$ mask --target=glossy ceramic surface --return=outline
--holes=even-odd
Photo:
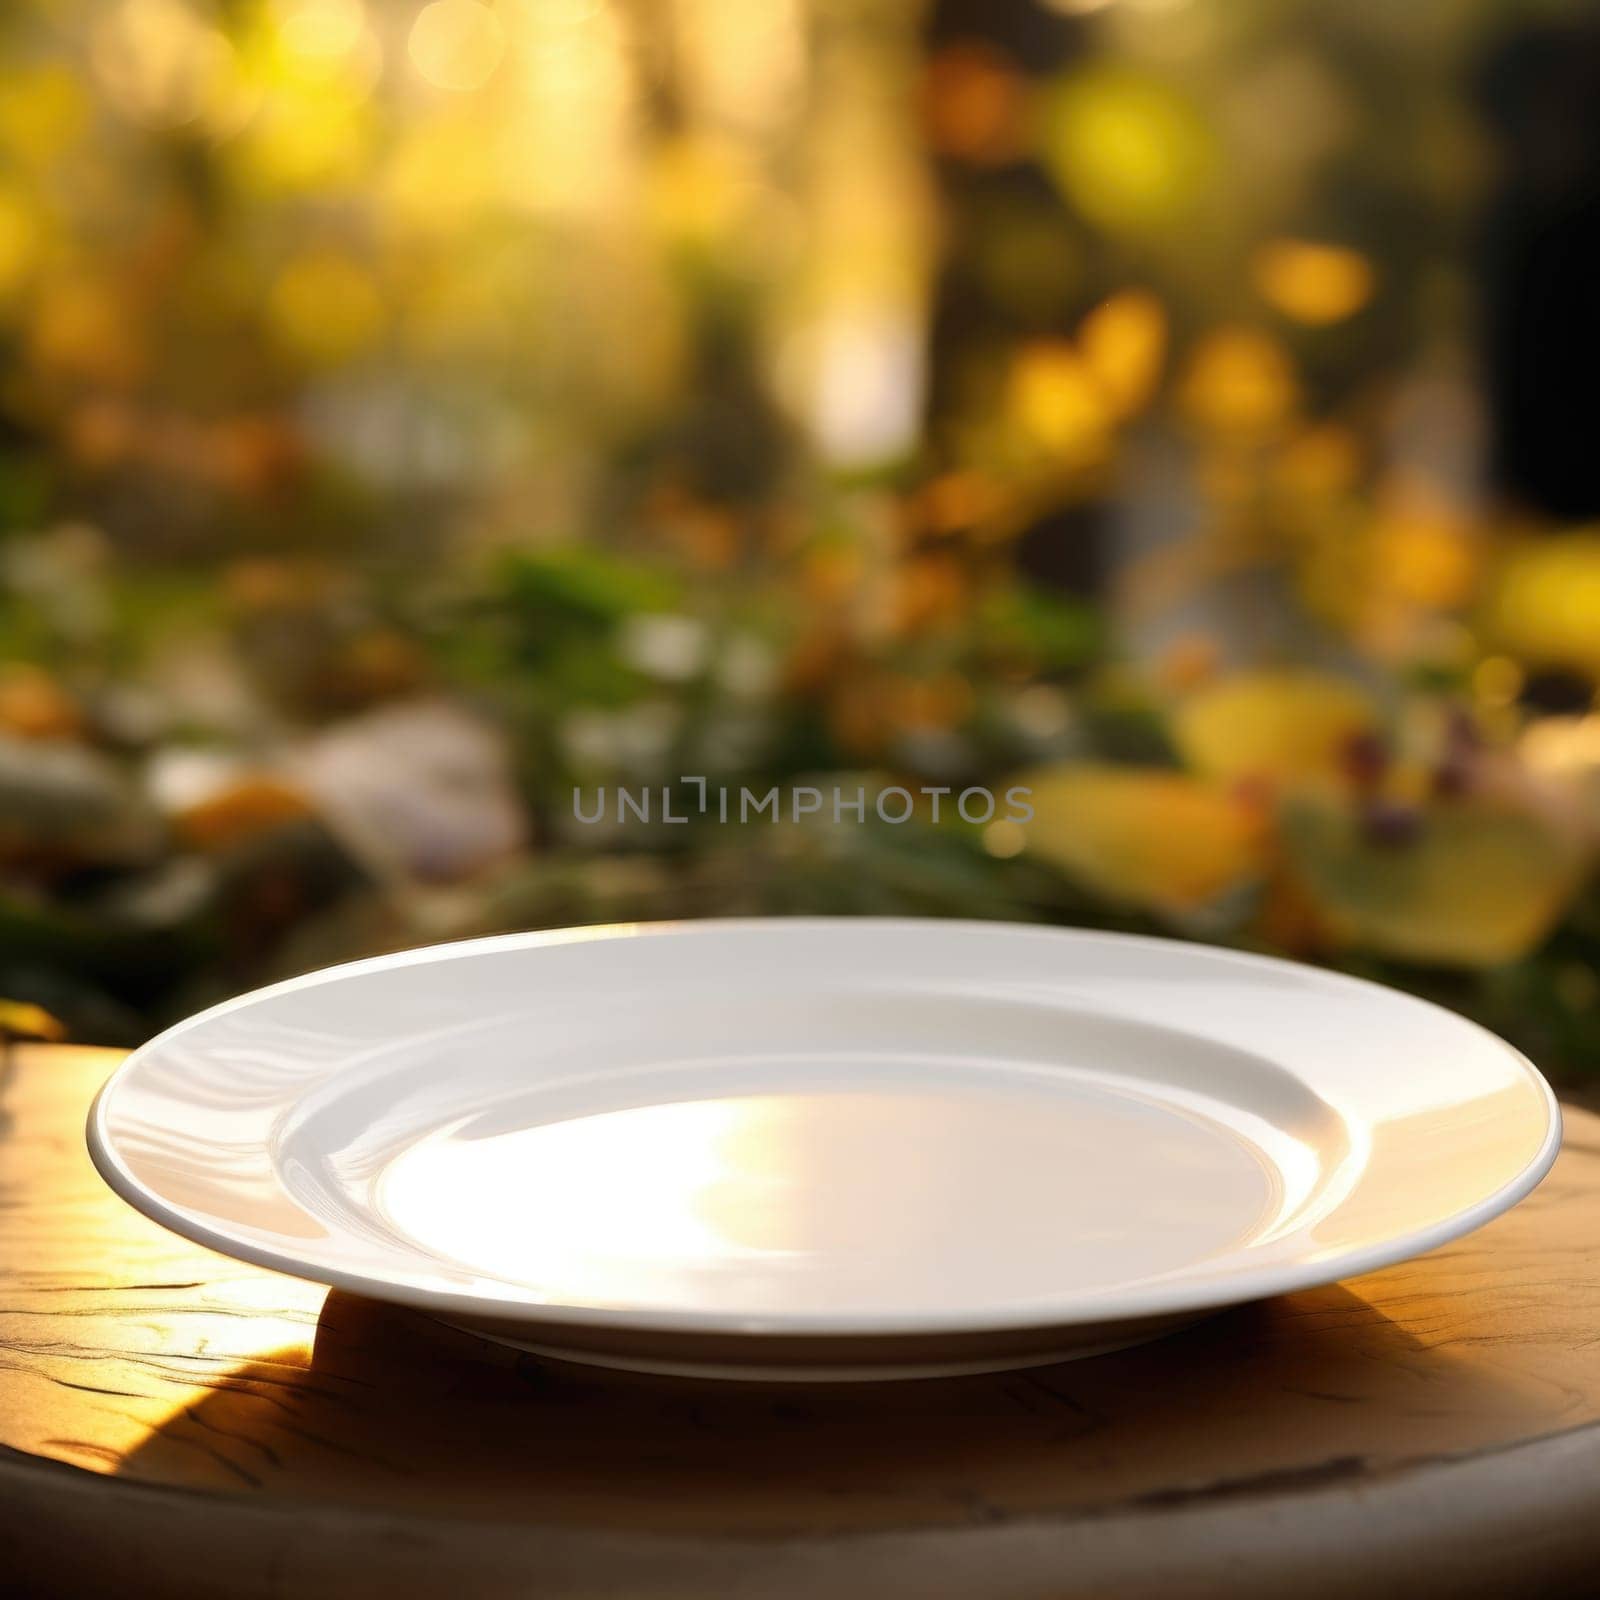
[[[475,941],[352,964],[249,995],[183,1023],[135,1053],[107,1084],[90,1117],[89,1145],[102,1174],[131,1203],[181,1233],[244,1259],[436,1313],[494,1336],[581,1360],[741,1375],[872,1376],[1026,1364],[1128,1343],[1222,1306],[1367,1271],[1454,1238],[1513,1204],[1547,1171],[1560,1139],[1556,1105],[1541,1077],[1512,1048],[1459,1017],[1385,989],[1294,965],[1164,941],[1006,925],[849,919],[706,923],[580,930]]]

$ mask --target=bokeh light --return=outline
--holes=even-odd
[[[430,0],[420,12],[409,36],[409,56],[421,76],[436,87],[457,92],[470,92],[483,86],[498,68],[505,52],[505,31],[495,11],[481,0]]]
[[[1556,80],[1600,46],[1577,0],[1553,0],[1537,29],[1494,0],[1424,6],[1066,0],[997,8],[809,0],[15,0],[0,21],[0,1000],[57,1009],[79,1036],[122,1040],[248,984],[369,950],[520,925],[795,911],[984,915],[1179,933],[1350,967],[1469,1009],[1545,1061],[1600,1060],[1594,858],[1600,847],[1600,493],[1590,464],[1586,214],[1600,134]],[[903,823],[590,827],[573,817],[573,791],[630,785],[688,806],[704,782],[909,793]],[[943,795],[1029,786],[1034,817],[964,818]]]

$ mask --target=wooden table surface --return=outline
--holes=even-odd
[[[1591,1593],[1600,1556],[1600,1117],[1569,1109],[1564,1152],[1541,1190],[1502,1220],[1419,1261],[1344,1284],[1229,1312],[1164,1341],[1077,1364],[969,1379],[832,1387],[726,1385],[604,1373],[519,1355],[402,1311],[242,1265],[171,1236],[115,1199],[89,1165],[81,1131],[91,1095],[119,1058],[111,1052],[41,1048],[15,1052],[0,1072],[0,1592],[32,1595],[697,1597],[762,1596],[1030,1597]]]

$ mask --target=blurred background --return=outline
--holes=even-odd
[[[501,929],[642,918],[816,912],[993,916],[1163,932],[1315,960],[1404,985],[1485,1020],[1568,1080],[1600,1063],[1600,405],[1600,23],[1582,0],[9,0],[0,49],[0,1030],[125,1043],[228,993],[343,957]],[[906,823],[699,817],[688,776],[721,786],[1030,786],[1035,817],[970,822],[925,797]],[[577,820],[573,792],[672,789],[690,823]]]

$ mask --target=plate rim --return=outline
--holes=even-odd
[[[331,965],[241,993],[179,1020],[130,1052],[111,1072],[89,1106],[85,1131],[88,1153],[100,1177],[125,1203],[168,1230],[232,1259],[386,1303],[438,1314],[552,1329],[584,1327],[639,1334],[833,1340],[1039,1331],[1211,1311],[1355,1278],[1417,1257],[1474,1232],[1515,1206],[1544,1180],[1561,1150],[1562,1112],[1550,1082],[1524,1053],[1481,1024],[1432,1000],[1363,977],[1281,957],[1183,938],[998,919],[885,916],[779,916],[618,922],[487,935],[417,946]],[[1489,1193],[1436,1222],[1369,1244],[1336,1249],[1315,1260],[1266,1265],[1224,1283],[1204,1279],[1168,1285],[1159,1282],[1069,1305],[1031,1311],[1020,1306],[927,1311],[735,1313],[715,1310],[612,1307],[498,1297],[410,1283],[312,1261],[209,1226],[168,1203],[121,1164],[106,1122],[108,1105],[119,1084],[160,1047],[203,1023],[261,1001],[369,973],[499,951],[687,933],[781,928],[822,930],[841,927],[1025,933],[1077,942],[1183,950],[1227,964],[1284,969],[1313,982],[1401,999],[1481,1037],[1501,1053],[1542,1098],[1547,1122],[1538,1148],[1519,1172]]]

